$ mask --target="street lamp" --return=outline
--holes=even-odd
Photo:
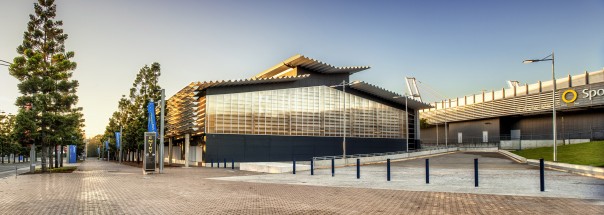
[[[9,62],[4,60],[0,60],[0,65],[5,66],[9,66],[13,64]]]
[[[556,110],[555,105],[556,82],[554,66],[554,52],[551,52],[553,53],[549,55],[544,58],[540,59],[533,59],[525,60],[522,62],[526,64],[531,63],[545,61],[551,61],[552,63],[552,80],[553,84],[552,97],[552,111],[553,131],[553,161],[556,162],[557,160],[557,148],[556,144],[557,140],[556,133],[557,133],[556,120]]]
[[[343,157],[345,164],[346,165],[347,165],[346,152],[346,90],[345,92],[346,87],[351,85],[354,83],[348,82],[345,81],[347,80],[343,80],[341,84],[337,85],[329,86],[332,87],[339,87],[341,86],[343,90],[343,97],[344,101],[343,110],[342,117],[343,115],[343,141],[342,145],[343,151]]]
[[[409,148],[409,130],[408,113],[408,99],[409,95],[405,93],[404,97],[405,99],[405,120],[406,138],[406,151],[408,154]],[[392,98],[400,98],[402,97],[396,96]],[[414,94],[412,96],[418,96],[420,95]],[[417,149],[417,146],[414,147]]]
[[[0,142],[0,156],[2,156],[1,161],[2,159],[2,165],[4,162],[4,158],[3,145],[5,144]],[[1,112],[0,110],[0,115],[2,115],[2,118],[0,119],[0,123],[4,123],[4,122],[6,118],[5,112],[6,113],[3,109]]]

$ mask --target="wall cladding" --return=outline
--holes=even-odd
[[[462,131],[462,142],[482,142],[483,131],[488,131],[488,142],[494,142],[499,141],[500,129],[499,117],[494,119],[488,119],[472,121],[458,122],[447,123],[448,129],[448,143],[458,143],[458,133]],[[422,143],[429,144],[433,144],[437,142],[436,131],[436,126],[432,126],[421,130],[421,137]],[[439,124],[438,129],[438,143],[445,144],[445,133],[444,124]]]
[[[604,133],[604,109],[588,109],[590,110],[579,112],[557,112],[557,130],[560,136],[559,138],[567,138],[600,139],[604,139]],[[552,120],[551,115],[540,115],[538,116],[526,117],[510,120],[509,124],[511,129],[516,129],[521,130],[521,134],[524,139],[552,139]]]
[[[235,162],[257,162],[290,161],[294,159],[301,161],[310,161],[312,157],[336,155],[342,155],[342,137],[336,137],[287,136],[253,135],[220,134],[208,134],[206,141],[206,149],[205,162],[227,159],[229,162],[232,158]],[[358,154],[388,152],[405,150],[405,139],[369,138],[347,138],[346,139],[347,155]]]

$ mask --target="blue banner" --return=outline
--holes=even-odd
[[[120,132],[115,132],[116,142],[116,147],[119,151],[120,147],[120,138],[121,140],[120,135],[121,135]]]
[[[76,163],[77,161],[76,145],[69,145],[69,163]]]
[[[108,150],[109,148],[109,141],[105,141],[105,150]]]
[[[155,112],[155,107],[154,102],[150,101],[148,104],[147,108],[148,110],[148,132],[157,132]]]

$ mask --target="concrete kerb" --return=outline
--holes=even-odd
[[[360,158],[361,165],[375,164],[380,163],[385,163],[387,159],[391,159],[392,162],[397,161],[401,161],[421,158],[447,154],[454,153],[458,151],[458,147],[452,147],[452,148],[432,150],[423,151],[407,153],[388,155],[368,157],[363,157],[347,158],[346,161],[343,159],[335,159],[335,167],[356,166],[356,160]],[[321,160],[313,162],[315,169],[331,168],[331,160]]]
[[[465,148],[461,149],[457,147],[451,147],[449,148],[443,148],[407,153],[391,154],[387,154],[376,156],[366,156],[360,155],[356,157],[351,157],[344,159],[337,157],[334,158],[335,167],[339,167],[356,166],[356,160],[359,158],[361,165],[379,164],[384,163],[389,159],[393,162],[403,161],[449,154],[461,151],[488,152],[496,152],[498,148]],[[286,164],[286,162],[251,162],[249,163],[245,162],[243,163],[235,163],[235,167],[240,167],[240,170],[260,172],[271,173],[279,173],[292,172],[293,169],[291,164]],[[331,159],[326,159],[320,160],[314,160],[314,169],[326,169],[331,168]],[[310,170],[310,165],[301,164],[305,162],[300,162],[296,166],[298,171],[306,171]],[[210,167],[210,163],[206,163],[205,167]],[[230,166],[230,162],[226,164]]]
[[[506,150],[498,150],[499,153],[519,163],[527,163],[527,159],[523,157],[510,152]]]
[[[562,163],[553,162],[549,161],[544,161],[545,168],[553,170],[572,173],[581,175],[594,177],[597,178],[604,179],[604,168],[594,167],[590,166]],[[539,160],[532,159],[528,159],[505,150],[499,150],[499,153],[508,157],[517,162],[521,163],[525,163],[532,166],[539,166]]]
[[[549,161],[544,161],[545,168],[551,169],[557,171],[568,172],[581,175],[593,177],[601,179],[604,179],[604,168],[595,167],[583,165],[579,165],[553,162]],[[530,159],[526,159],[528,165],[535,166],[539,166],[539,160]]]

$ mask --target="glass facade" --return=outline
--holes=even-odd
[[[218,95],[210,95],[206,96],[207,118],[207,133],[232,134],[304,136],[343,136],[345,127],[346,136],[353,137],[378,138],[405,138],[405,111],[350,94],[345,94],[339,90],[324,86],[283,89]]]

